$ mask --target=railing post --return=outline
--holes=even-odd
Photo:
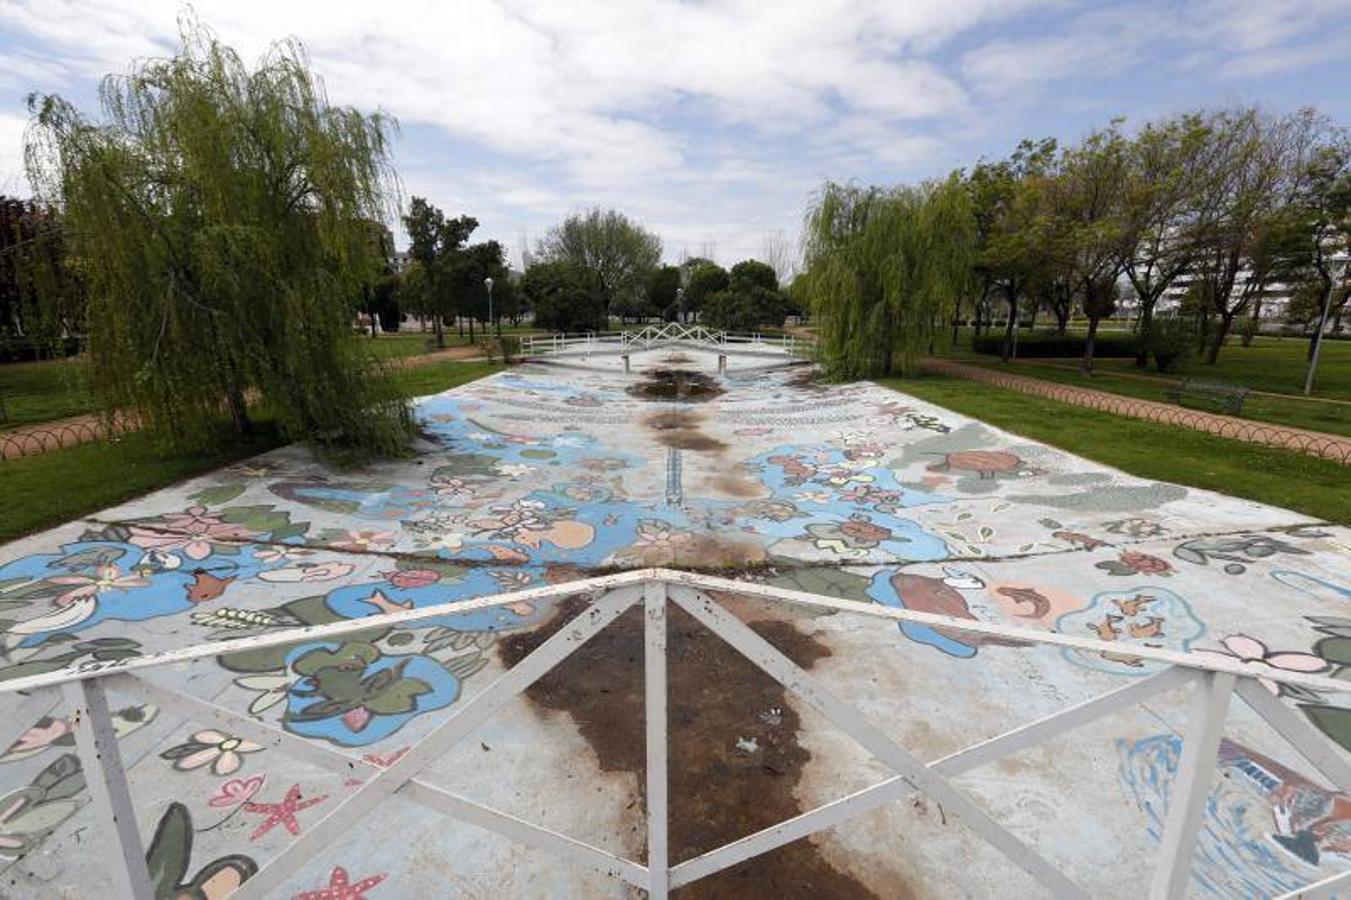
[[[645,619],[645,697],[647,845],[648,897],[657,900],[665,900],[669,890],[668,813],[667,674],[667,632],[666,623],[667,585],[660,580],[645,585],[644,615]]]
[[[1179,767],[1171,788],[1159,857],[1154,870],[1150,893],[1151,900],[1169,900],[1182,897],[1186,892],[1198,834],[1216,765],[1217,755],[1229,703],[1237,678],[1229,673],[1208,672],[1192,686],[1189,700],[1187,724]]]
[[[154,895],[121,757],[102,685],[93,677],[62,685],[62,693],[68,704],[83,774],[91,797],[96,820],[110,824],[106,838],[111,842],[107,871],[115,896],[144,900],[153,900]]]

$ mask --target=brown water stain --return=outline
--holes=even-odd
[[[641,421],[659,444],[676,449],[703,452],[721,452],[727,449],[727,444],[703,432],[700,428],[704,421],[703,417],[689,410],[667,410],[647,416]]]
[[[799,744],[800,718],[787,703],[783,687],[683,611],[668,605],[668,643],[670,855],[675,864],[804,812],[793,794],[810,754]],[[596,753],[601,771],[634,773],[642,795],[645,769],[643,616],[641,607],[631,609],[525,692],[542,712],[567,712]],[[679,898],[744,898],[770,900],[821,898],[866,898],[878,896],[860,881],[828,863],[811,839],[801,839],[674,892]],[[756,632],[805,669],[831,653],[828,648],[787,621],[769,618],[749,623]],[[496,645],[504,662],[512,666],[589,605],[574,597],[559,604],[552,622],[531,632],[507,635]],[[911,895],[908,885],[897,884],[888,896]]]
[[[721,494],[732,497],[757,499],[769,496],[773,493],[762,483],[739,473],[735,472],[711,477],[708,481],[709,486]]]
[[[656,369],[644,373],[644,380],[631,385],[627,390],[630,395],[645,400],[691,402],[706,402],[726,392],[718,380],[698,371],[682,369]]]

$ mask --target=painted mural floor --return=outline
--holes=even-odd
[[[1183,487],[1142,481],[873,385],[821,386],[808,370],[733,359],[723,375],[710,353],[657,350],[635,355],[630,375],[612,358],[569,367],[530,365],[422,401],[423,438],[415,456],[357,471],[335,471],[288,447],[0,549],[0,679],[568,580],[619,567],[694,566],[833,596],[1172,649],[1207,649],[1301,671],[1351,674],[1351,532],[1287,511]],[[356,639],[224,655],[153,678],[384,766],[578,611],[570,600],[446,616],[417,628],[377,628]],[[754,628],[919,757],[928,761],[1151,673],[1137,658],[1014,646],[854,616],[723,597]],[[641,623],[628,614],[435,764],[428,779],[504,811],[634,859],[644,858]],[[883,779],[891,772],[682,614],[671,620],[672,860],[678,861]],[[140,826],[167,895],[220,897],[352,792],[352,782],[150,705],[114,705]],[[1179,750],[1184,698],[1168,694],[956,779],[986,810],[1096,895],[1134,897],[1150,870]],[[1281,740],[1236,706],[1232,711],[1190,885],[1197,895],[1264,897],[1351,866],[1351,799],[1328,789]],[[765,897],[1040,896],[1037,885],[933,802],[918,795],[694,885],[680,896]],[[398,797],[384,802],[294,876],[282,897],[626,897],[638,892],[466,825],[452,824]],[[105,894],[103,828],[92,819],[68,723],[59,714],[38,719],[0,758],[0,897],[93,897]],[[1343,747],[1351,747],[1351,698],[1285,692],[1285,699]],[[23,699],[1,694],[0,714]]]

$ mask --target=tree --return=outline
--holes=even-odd
[[[1047,243],[1040,233],[1038,216],[1041,211],[1041,180],[1054,159],[1056,144],[1053,139],[1038,141],[1023,140],[1006,161],[977,164],[965,181],[972,210],[976,251],[975,273],[980,284],[979,310],[995,296],[1001,296],[1009,308],[1002,355],[1006,361],[1012,354],[1020,301],[1039,271],[1044,271]]]
[[[701,314],[706,299],[713,294],[728,289],[730,285],[730,277],[727,271],[715,263],[705,261],[691,269],[683,298],[686,314]]]
[[[704,299],[701,321],[710,327],[731,332],[752,331],[764,325],[781,326],[786,315],[783,297],[779,292],[755,283],[744,283],[739,287],[715,292]]]
[[[1137,330],[1140,339],[1135,365],[1145,367],[1150,349],[1149,342],[1156,331],[1151,326],[1156,305],[1172,285],[1191,268],[1201,248],[1200,238],[1213,224],[1218,208],[1218,170],[1215,160],[1221,155],[1224,135],[1218,118],[1191,112],[1156,124],[1147,122],[1130,143],[1125,161],[1118,208],[1118,264],[1134,290],[1139,311]],[[1169,324],[1168,334],[1178,331]]]
[[[252,391],[276,415],[283,435],[370,452],[401,449],[412,428],[408,408],[385,379],[370,377],[369,354],[351,339],[351,317],[373,266],[367,221],[386,218],[389,120],[329,104],[298,43],[276,43],[253,70],[191,18],[181,29],[182,49],[172,58],[136,62],[126,75],[105,79],[101,95],[104,121],[95,124],[58,96],[30,96],[28,105],[35,118],[26,149],[30,179],[46,204],[61,211],[72,256],[80,260],[86,287],[92,384],[106,412],[128,411],[164,442],[181,448],[209,445],[224,411],[239,432],[252,429],[246,399]]]
[[[541,261],[552,262],[565,261],[594,273],[605,301],[607,315],[614,309],[632,310],[642,305],[648,274],[660,264],[662,247],[661,239],[617,211],[594,208],[586,212],[570,216],[551,230],[539,244],[537,254]]]
[[[729,286],[732,291],[747,292],[754,287],[760,287],[772,292],[777,292],[779,288],[779,281],[774,269],[766,263],[751,259],[736,263],[729,272]]]
[[[779,283],[784,284],[790,283],[796,271],[795,256],[783,231],[766,233],[763,241],[762,252],[763,259],[773,270]]]
[[[545,329],[564,332],[577,332],[603,330],[606,319],[605,296],[595,271],[561,260],[549,262],[536,262],[529,267],[523,276],[520,289],[533,310],[536,325]]]
[[[1303,165],[1314,143],[1320,120],[1308,109],[1292,116],[1272,117],[1252,108],[1224,114],[1217,120],[1222,130],[1221,151],[1215,158],[1219,196],[1215,219],[1198,237],[1203,242],[1193,272],[1204,285],[1202,295],[1210,302],[1203,313],[1209,327],[1201,329],[1206,363],[1214,364],[1235,319],[1250,309],[1284,267],[1291,237],[1292,202],[1306,173]]]
[[[448,220],[441,210],[420,197],[413,196],[404,223],[410,239],[409,256],[422,268],[420,283],[424,292],[420,308],[422,314],[432,316],[437,346],[444,348],[444,320],[455,312],[455,280],[462,263],[460,253],[465,243],[479,224],[475,218],[465,215]]]
[[[828,371],[837,377],[856,378],[915,373],[920,354],[927,352],[939,319],[951,314],[958,298],[970,289],[976,237],[970,194],[957,173],[945,180],[913,187],[861,187],[828,183],[819,191],[806,217],[803,288],[818,322],[819,352]]]
[[[0,345],[14,343],[19,346],[17,355],[38,355],[78,330],[83,322],[84,291],[77,265],[66,252],[66,238],[61,220],[55,211],[32,201],[0,195]]]
[[[674,321],[678,315],[678,292],[681,288],[681,271],[678,267],[666,265],[654,270],[649,275],[646,287],[646,301],[645,314],[660,317],[667,321]]]
[[[1055,199],[1056,216],[1064,223],[1065,270],[1089,323],[1082,365],[1084,373],[1092,373],[1096,334],[1101,320],[1115,312],[1118,291],[1120,218],[1117,214],[1127,157],[1127,143],[1114,123],[1110,128],[1092,133],[1083,143],[1064,152],[1054,176],[1047,181],[1047,190]]]
[[[1314,326],[1309,349],[1309,362],[1302,391],[1308,396],[1312,391],[1325,330],[1334,311],[1340,311],[1351,295],[1351,138],[1345,130],[1333,130],[1322,123],[1308,156],[1291,207],[1288,276],[1297,288],[1303,287],[1311,302]]]

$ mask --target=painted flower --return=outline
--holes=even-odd
[[[209,513],[205,507],[194,506],[181,513],[166,514],[154,529],[132,524],[129,529],[129,543],[143,548],[164,550],[181,549],[189,559],[200,560],[211,554],[216,546],[242,542],[257,537],[258,533],[240,524],[225,522],[219,515]]]
[[[180,771],[190,771],[210,765],[213,774],[222,776],[231,774],[239,770],[244,761],[243,755],[263,750],[262,746],[213,729],[207,729],[193,734],[190,740],[162,752],[161,758],[173,761],[173,767]]]
[[[289,678],[285,674],[266,673],[243,676],[235,679],[234,685],[257,694],[249,706],[249,714],[258,716],[287,698],[290,684]]]
[[[500,462],[495,465],[495,471],[504,476],[512,478],[517,478],[534,471],[534,467],[526,464]]]
[[[1231,657],[1245,663],[1264,665],[1277,670],[1290,672],[1315,673],[1325,671],[1329,666],[1328,661],[1309,653],[1294,651],[1270,651],[1262,641],[1241,633],[1227,636],[1221,640],[1222,649],[1200,649],[1195,652]],[[1282,687],[1279,683],[1260,676],[1257,680],[1273,695],[1279,695]]]
[[[799,501],[821,503],[828,503],[831,499],[830,493],[819,491],[804,491],[796,494],[795,499]]]
[[[44,717],[24,732],[5,753],[6,758],[21,755],[29,755],[44,749],[73,731],[65,718]]]
[[[687,533],[673,531],[669,523],[659,520],[647,519],[639,522],[635,530],[635,536],[638,544],[649,546],[665,546],[689,538]]]
[[[262,563],[271,563],[299,559],[313,555],[314,551],[303,547],[286,545],[287,546],[273,546],[255,550],[254,555],[255,560]]]
[[[82,599],[92,598],[110,590],[126,591],[135,588],[148,586],[150,582],[145,578],[134,575],[123,575],[118,566],[111,564],[104,564],[95,567],[93,575],[75,575],[57,576],[47,579],[50,583],[68,586],[68,590],[54,598],[54,603],[61,607],[67,607]]]
[[[396,587],[403,589],[427,587],[440,581],[441,577],[440,573],[434,570],[426,569],[417,569],[415,570],[392,570],[379,573],[381,577],[388,581]]]
[[[469,497],[475,493],[476,487],[461,477],[434,477],[431,482],[434,490],[437,495],[444,498]]]
[[[884,527],[865,520],[851,518],[849,521],[842,522],[839,527],[842,533],[852,539],[860,545],[869,545],[886,540],[891,536],[891,531]]]
[[[262,787],[266,776],[261,774],[247,779],[231,779],[224,782],[218,787],[217,791],[208,801],[208,805],[213,808],[227,808],[237,806],[251,799]]]
[[[355,570],[355,565],[333,561],[319,563],[306,563],[262,572],[257,576],[261,581],[280,583],[303,583],[328,581],[346,576]]]
[[[330,541],[331,546],[337,549],[353,552],[370,552],[383,550],[394,544],[394,532],[358,531],[349,530],[335,540]]]

